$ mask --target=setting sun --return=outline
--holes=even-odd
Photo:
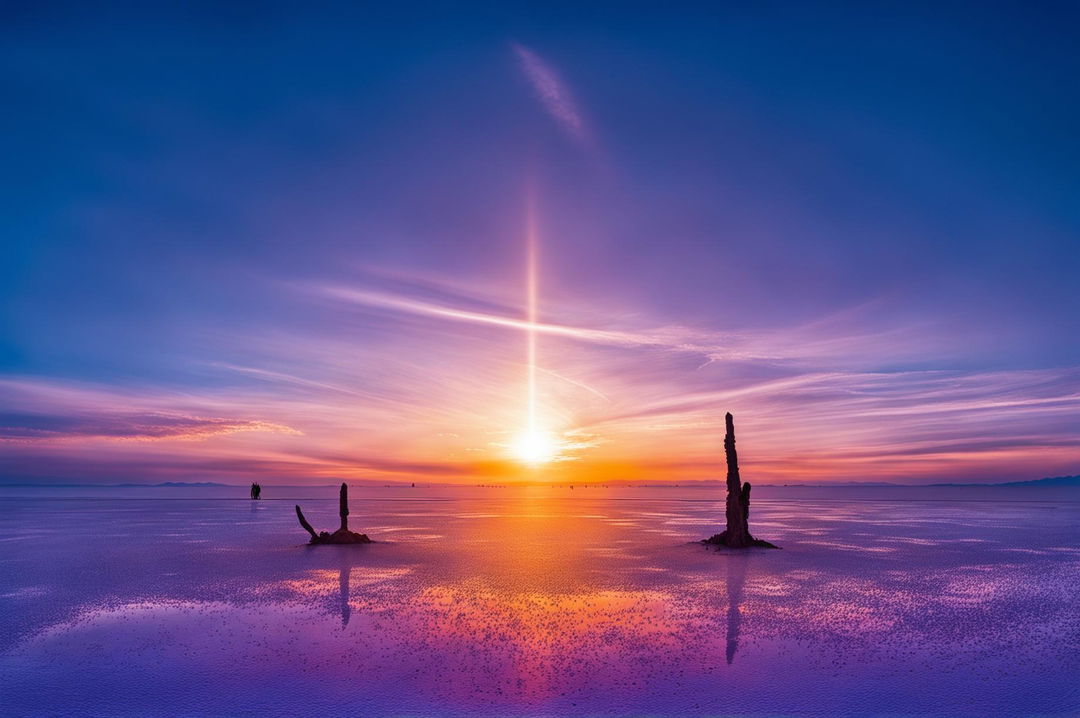
[[[552,435],[542,431],[526,430],[517,437],[511,446],[511,451],[515,458],[525,464],[534,465],[545,463],[551,461],[557,456],[559,449],[559,444]]]

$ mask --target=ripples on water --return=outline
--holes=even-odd
[[[369,546],[305,546],[289,500],[5,499],[0,540],[0,702],[6,715],[151,714],[477,715],[843,713],[1074,713],[1080,710],[1080,544],[1076,530],[1080,504],[1069,500],[914,501],[858,500],[857,490],[832,499],[776,490],[752,507],[752,530],[784,547],[783,551],[716,552],[688,543],[717,531],[724,510],[716,489],[430,489],[354,489],[350,524],[383,542]],[[336,501],[305,498],[305,511],[318,528],[336,524]]]

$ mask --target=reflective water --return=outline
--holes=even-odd
[[[864,491],[760,490],[750,518],[755,533],[783,545],[782,551],[715,552],[689,542],[717,531],[723,509],[716,490],[580,488],[353,489],[351,524],[381,542],[370,546],[306,547],[289,499],[251,501],[197,496],[196,490],[0,499],[0,710],[6,715],[200,714],[423,715],[593,715],[939,713],[1076,714],[1080,709],[1080,501],[968,489],[967,500],[916,500]],[[316,528],[334,528],[337,508],[330,489],[300,502]]]

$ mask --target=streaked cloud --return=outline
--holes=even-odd
[[[244,480],[253,475],[277,482],[352,479],[457,481],[542,478],[547,480],[700,479],[722,475],[722,413],[733,410],[738,417],[747,474],[760,482],[856,480],[1008,480],[1069,473],[1080,455],[1080,368],[999,371],[888,369],[897,345],[880,338],[902,330],[881,325],[870,331],[857,311],[789,328],[736,334],[682,326],[644,327],[645,317],[620,317],[618,329],[592,325],[602,308],[587,315],[554,305],[536,328],[543,336],[540,375],[543,419],[566,443],[566,460],[548,466],[537,476],[509,460],[507,451],[524,419],[524,331],[535,325],[513,316],[520,308],[476,286],[472,297],[442,287],[399,292],[334,284],[305,288],[296,298],[315,302],[338,320],[290,333],[239,335],[218,350],[235,358],[198,365],[214,381],[198,390],[158,386],[120,387],[32,378],[0,380],[6,410],[4,470],[9,477]],[[383,334],[355,336],[347,326],[387,326]],[[180,451],[169,439],[200,439]]]
[[[0,441],[31,441],[91,438],[148,441],[168,439],[196,440],[214,436],[246,431],[264,431],[280,433],[296,433],[291,429],[283,425],[266,422],[235,420],[220,418],[187,416],[175,414],[150,413],[132,414],[63,415],[3,413],[0,417]]]
[[[554,119],[562,130],[577,142],[586,142],[588,138],[587,130],[581,114],[567,86],[560,79],[554,69],[532,50],[515,42],[512,47],[522,69],[548,114]]]
[[[453,305],[454,297],[448,291],[441,294],[442,303],[373,289],[327,285],[313,287],[314,291],[350,303],[392,312],[425,316],[456,322],[495,326],[522,332],[533,330],[541,334],[616,347],[654,349],[696,355],[705,360],[703,366],[713,362],[762,360],[777,361],[825,362],[842,357],[847,362],[886,352],[893,357],[903,356],[906,347],[916,346],[912,339],[927,336],[926,328],[913,326],[870,329],[862,326],[853,328],[840,317],[827,317],[802,326],[783,327],[778,329],[735,332],[712,331],[676,325],[649,326],[624,329],[590,327],[564,322],[531,322],[511,315],[509,306],[500,313],[471,309]]]

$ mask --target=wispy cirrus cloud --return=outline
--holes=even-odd
[[[872,303],[793,326],[733,333],[683,325],[649,326],[645,315],[624,316],[593,305],[549,305],[544,322],[530,324],[514,301],[498,301],[475,285],[460,293],[448,285],[415,290],[327,285],[314,287],[313,296],[331,299],[341,310],[380,315],[406,329],[393,338],[397,356],[434,357],[444,378],[469,374],[474,368],[428,352],[429,338],[454,336],[457,347],[476,343],[476,353],[496,351],[510,369],[522,359],[514,351],[529,330],[536,330],[550,349],[540,367],[549,413],[561,426],[604,438],[582,449],[590,467],[639,476],[662,477],[665,470],[710,472],[718,457],[718,438],[724,411],[736,411],[744,431],[755,438],[747,459],[759,478],[831,480],[858,478],[913,480],[975,477],[1013,479],[1067,471],[1080,457],[1080,443],[1071,438],[1080,427],[1077,369],[987,371],[976,368],[945,370],[910,369],[930,356],[939,364],[957,349],[957,338],[939,327],[881,322]],[[459,410],[472,405],[469,389],[455,397]],[[518,402],[512,383],[500,403]]]
[[[520,44],[514,43],[512,47],[522,69],[548,114],[554,119],[562,130],[574,140],[585,144],[588,140],[588,133],[584,120],[570,91],[552,67],[532,50]]]
[[[704,462],[718,450],[721,411],[731,410],[739,417],[740,432],[754,442],[741,458],[754,475],[767,480],[836,480],[841,478],[907,480],[983,478],[1005,480],[1073,472],[1080,455],[1080,416],[1079,369],[1067,369],[992,371],[797,372],[774,379],[747,381],[728,377],[717,387],[691,391],[675,382],[650,382],[635,374],[623,376],[624,388],[606,388],[619,397],[632,390],[634,400],[581,417],[582,426],[634,451],[635,447],[622,437],[652,436],[657,443],[682,444],[684,455]]]
[[[733,410],[746,441],[742,462],[758,481],[1023,479],[1074,472],[1080,457],[1080,369],[998,370],[896,368],[902,351],[944,356],[950,345],[924,330],[906,330],[853,310],[788,328],[729,333],[696,326],[653,325],[645,314],[619,314],[594,303],[550,303],[543,323],[529,323],[512,297],[483,283],[380,286],[375,282],[291,285],[327,319],[283,331],[238,333],[219,345],[214,357],[192,363],[187,385],[108,386],[29,377],[0,379],[0,475],[54,480],[243,479],[253,476],[282,483],[344,478],[452,481],[521,477],[523,469],[510,460],[508,448],[525,421],[525,333],[532,328],[542,336],[539,371],[541,417],[568,445],[567,459],[545,467],[545,480],[698,479],[720,475],[723,413]]]
[[[566,435],[576,441],[575,461],[548,469],[546,478],[649,479],[709,478],[720,472],[723,411],[733,410],[746,443],[742,458],[749,474],[759,481],[1018,479],[1071,472],[1080,454],[1080,396],[1076,391],[1079,370],[866,372],[792,372],[772,378],[756,379],[723,373],[724,363],[694,375],[700,383],[688,386],[684,376],[623,352],[617,365],[597,363],[586,344],[559,355],[559,368],[584,382],[552,376],[549,388],[562,410]],[[431,392],[435,385],[412,386],[425,370],[390,377],[380,373],[364,392],[379,403],[356,402],[356,394],[337,391],[343,376],[330,382],[305,379],[327,371],[304,354],[295,356],[294,376],[276,370],[217,396],[186,396],[189,414],[175,414],[169,395],[143,396],[143,404],[159,403],[163,411],[118,412],[108,390],[36,382],[28,388],[37,395],[70,396],[80,403],[91,397],[110,408],[94,414],[81,405],[74,414],[10,413],[0,418],[6,453],[0,467],[7,475],[78,479],[235,479],[256,475],[282,482],[338,477],[404,479],[419,477],[445,481],[514,475],[499,447],[512,437],[514,394],[485,398],[467,378],[469,366],[444,365],[442,394]],[[233,404],[259,408],[269,419],[199,419],[193,408]],[[207,439],[181,451],[168,439]],[[305,434],[285,429],[298,422]],[[476,380],[492,377],[481,367]]]
[[[34,442],[103,440],[149,442],[167,440],[196,440],[245,432],[267,432],[281,434],[300,434],[296,430],[282,423],[250,418],[215,415],[209,412],[228,408],[210,399],[198,400],[188,395],[157,392],[142,392],[138,397],[100,387],[34,379],[0,379],[0,399],[8,409],[0,414],[0,442],[26,443]]]
[[[918,343],[910,340],[927,335],[926,327],[903,326],[869,330],[855,325],[844,317],[829,317],[801,326],[743,332],[726,332],[675,325],[643,326],[616,329],[591,327],[564,321],[531,322],[510,313],[514,310],[507,305],[500,311],[473,309],[446,292],[436,301],[375,289],[326,285],[310,287],[316,293],[349,303],[394,313],[424,316],[456,322],[493,326],[521,332],[534,331],[540,334],[614,347],[656,349],[698,356],[706,364],[713,362],[760,360],[769,361],[829,362],[842,357],[847,362],[875,355],[902,356],[905,347],[918,348]]]
[[[0,417],[0,441],[34,441],[76,439],[100,439],[150,441],[170,439],[185,440],[197,440],[215,436],[247,431],[259,431],[281,433],[298,433],[286,426],[268,422],[160,413],[108,413],[65,415],[30,413],[2,413]]]

